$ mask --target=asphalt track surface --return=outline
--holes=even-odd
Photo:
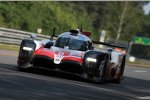
[[[0,50],[0,100],[150,100],[150,68],[145,68],[129,66],[126,66],[125,69],[124,75],[125,77],[121,84],[116,84],[109,82],[102,84],[95,83],[85,80],[84,80],[77,76],[68,74],[50,71],[40,70],[32,70],[28,72],[22,72],[18,71],[16,67],[17,52],[8,51],[4,50]]]

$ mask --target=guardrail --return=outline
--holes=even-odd
[[[35,33],[22,31],[18,30],[11,29],[5,28],[0,27],[0,43],[11,44],[20,45],[22,39],[29,39],[31,34],[35,34]],[[37,36],[37,40],[49,39],[50,37],[51,36],[39,34],[36,34]]]

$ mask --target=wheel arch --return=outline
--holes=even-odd
[[[92,50],[85,53],[84,61],[84,65],[86,73],[94,76],[95,77],[99,76],[99,71],[100,65],[101,63],[105,63],[105,67],[107,67],[107,65],[106,65],[108,62],[109,57],[109,53],[105,52],[101,52]],[[97,62],[89,62],[88,63],[87,58],[90,57],[97,59]],[[104,70],[106,73],[106,68]]]
[[[23,39],[20,45],[20,47],[17,61],[17,67],[28,67],[30,64],[30,62],[32,58],[32,56],[36,48],[36,43],[33,41],[35,40]]]

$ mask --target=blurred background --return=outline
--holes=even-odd
[[[1,31],[0,37],[1,41],[0,48],[4,49],[3,41],[6,40],[3,38],[12,38],[8,40],[14,39],[16,39],[22,36],[18,35],[10,37],[8,33],[8,29],[22,30],[17,33],[23,34],[21,31],[33,33],[43,34],[46,35],[50,35],[53,28],[56,27],[56,34],[59,34],[65,31],[72,29],[82,28],[83,30],[92,32],[91,38],[98,41],[104,32],[105,34],[104,38],[105,42],[112,42],[120,45],[127,46],[129,43],[129,52],[128,61],[132,63],[133,62],[139,63],[139,59],[141,61],[140,63],[146,62],[149,66],[150,54],[150,24],[150,2],[148,1],[91,1],[63,1],[60,2],[56,1],[37,1],[39,2],[31,1],[0,1],[0,28],[1,26],[0,33]],[[9,49],[14,48],[10,50],[16,50],[17,46],[10,46],[4,48]],[[10,45],[17,44],[12,42],[8,43],[5,42],[5,44],[12,44]],[[4,28],[7,28],[4,33]],[[12,32],[9,30],[10,34]]]

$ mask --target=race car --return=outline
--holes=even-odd
[[[120,83],[123,75],[125,65],[125,61],[126,53],[121,51],[126,51],[126,48],[124,47],[119,46],[100,42],[93,41],[88,37],[90,33],[88,32],[83,32],[79,30],[70,30],[69,32],[65,32],[59,35],[56,40],[51,39],[47,40],[38,41],[33,39],[23,39],[20,46],[20,49],[17,62],[17,68],[20,70],[27,69],[32,67],[36,68],[40,68],[54,70],[71,73],[74,74],[78,75],[84,78],[98,82],[104,82],[107,80],[112,80],[116,83]],[[95,49],[93,45],[94,43],[104,45],[104,47],[100,49]],[[120,51],[116,51],[115,48],[120,48]]]

